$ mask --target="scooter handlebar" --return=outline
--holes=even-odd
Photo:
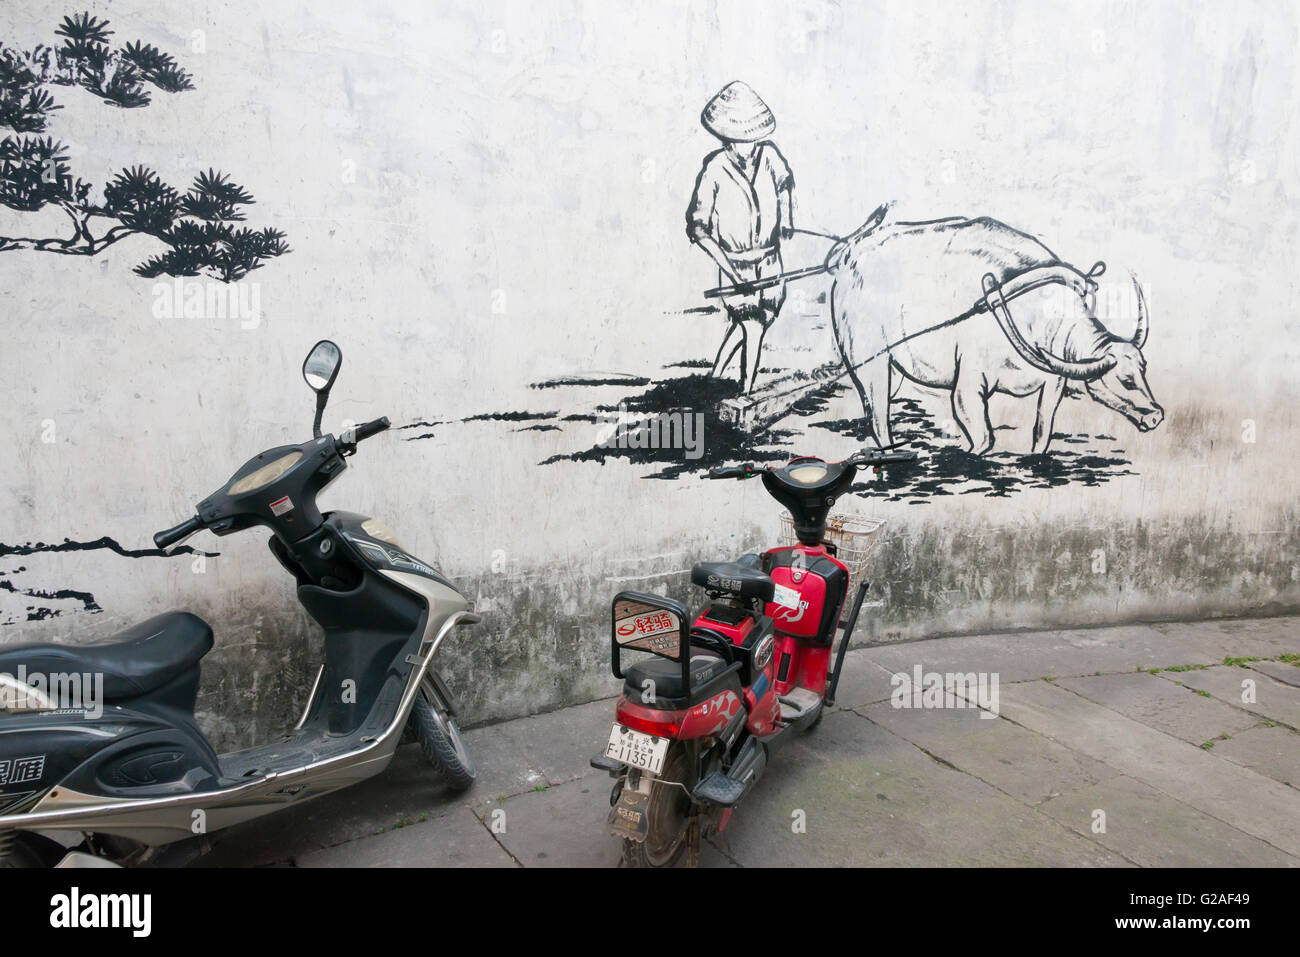
[[[715,467],[710,469],[707,474],[710,479],[721,479],[736,478],[741,479],[749,477],[754,473],[754,467],[752,463],[746,463],[740,466],[720,467]]]
[[[374,420],[358,425],[355,429],[355,442],[360,442],[379,433],[388,429],[391,423],[387,416],[382,416]]]
[[[198,531],[204,529],[204,522],[196,515],[174,527],[157,532],[153,537],[154,545],[161,550],[183,540]]]
[[[387,416],[382,416],[374,420],[360,424],[343,432],[339,437],[338,444],[340,452],[345,455],[350,455],[355,453],[357,445],[364,440],[388,429],[391,424]]]
[[[854,463],[862,467],[868,467],[892,464],[902,464],[916,461],[918,457],[916,451],[897,451],[878,450],[874,451],[863,451],[853,458]]]

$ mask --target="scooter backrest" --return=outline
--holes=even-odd
[[[688,688],[690,683],[690,663],[689,618],[687,610],[680,602],[652,594],[627,591],[616,595],[612,604],[611,649],[613,675],[621,679],[625,677],[621,667],[621,654],[624,649],[646,651],[658,656],[680,662],[682,667],[682,686]]]

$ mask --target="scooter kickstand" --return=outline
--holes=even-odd
[[[691,869],[697,868],[699,861],[701,834],[700,816],[694,813],[689,820],[686,838],[687,842],[687,855],[686,866]]]

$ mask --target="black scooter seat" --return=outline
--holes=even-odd
[[[721,592],[736,595],[742,598],[755,598],[767,602],[772,600],[775,586],[772,578],[748,562],[704,562],[694,565],[691,575],[692,584],[703,587],[710,592]]]
[[[25,666],[27,674],[103,674],[103,699],[110,701],[135,698],[156,690],[197,665],[200,660],[213,646],[213,631],[207,623],[189,612],[170,612],[152,618],[131,627],[102,642],[86,645],[41,644],[33,643],[0,647],[0,672],[17,677],[19,666]]]
[[[682,670],[679,662],[660,657],[654,657],[636,663],[628,668],[625,674],[625,686],[634,701],[641,701],[640,696],[652,687],[654,698],[678,699],[685,697],[686,691],[682,683]],[[697,689],[703,686],[726,668],[726,662],[720,657],[699,648],[691,648],[691,686]],[[653,686],[646,686],[646,680],[653,681]]]

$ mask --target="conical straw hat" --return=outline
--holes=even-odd
[[[767,105],[744,81],[735,81],[724,87],[707,103],[701,115],[701,121],[704,127],[721,139],[742,142],[753,142],[770,135],[775,129],[775,118]]]

